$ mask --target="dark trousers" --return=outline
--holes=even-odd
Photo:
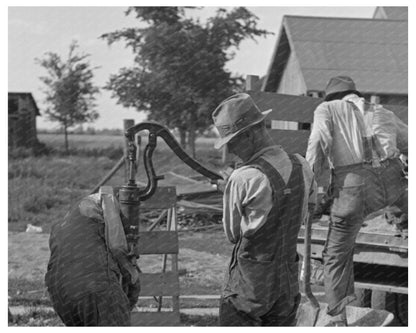
[[[354,290],[353,257],[355,240],[365,218],[369,214],[390,205],[397,205],[403,212],[407,213],[407,189],[401,174],[401,166],[399,160],[388,160],[381,168],[374,168],[369,165],[344,167],[335,170],[334,179],[334,191],[333,196],[334,200],[331,210],[329,230],[323,253],[325,290],[328,304],[328,314],[333,315],[339,314],[345,307],[349,303],[355,299]]]
[[[127,297],[119,286],[115,285],[110,289],[101,291],[88,293],[83,296],[76,299],[63,298],[59,293],[55,293],[53,290],[49,290],[50,297],[55,311],[66,326],[130,326],[130,312],[129,303]]]
[[[232,303],[232,296],[227,298],[221,298],[220,302],[219,321],[220,326],[296,326],[296,315],[300,302],[301,297],[299,293],[294,299],[288,299],[286,295],[284,295],[278,299],[268,313],[258,319],[252,317],[246,313],[238,310]]]

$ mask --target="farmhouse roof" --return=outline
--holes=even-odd
[[[390,7],[378,6],[375,11],[373,18],[387,19],[394,20],[408,20],[408,7],[403,6],[399,7],[395,7],[389,6]]]
[[[12,97],[16,97],[29,98],[31,101],[33,105],[36,112],[36,115],[40,115],[39,109],[36,103],[36,102],[33,97],[32,93],[26,92],[10,92],[9,91],[8,96]]]
[[[357,85],[357,89],[364,93],[391,94],[407,94],[408,42],[408,22],[401,20],[340,18],[296,16],[284,16],[280,33],[262,90],[267,91],[276,91],[278,87],[291,51],[297,59],[304,80],[308,91],[323,91],[329,79],[337,75],[347,75],[353,78]]]

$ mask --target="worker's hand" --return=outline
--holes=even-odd
[[[133,309],[138,300],[140,293],[141,288],[139,279],[137,276],[134,283],[131,282],[126,285],[125,290],[129,301],[130,309]],[[140,272],[139,269],[138,272]]]
[[[141,288],[140,285],[140,280],[138,279],[135,284],[130,285],[129,288],[127,296],[128,297],[130,309],[133,309],[137,302],[139,297]]]
[[[323,215],[330,215],[330,211],[332,203],[332,198],[330,197],[326,194],[319,194],[318,197],[317,203],[315,207],[313,212],[313,216],[314,220],[319,220],[321,219]]]
[[[225,187],[227,183],[229,178],[234,170],[233,168],[229,167],[225,168],[227,169],[221,170],[219,172],[223,178],[222,180],[217,180],[216,183],[218,191],[224,193]]]

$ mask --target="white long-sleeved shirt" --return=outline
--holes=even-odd
[[[224,191],[223,202],[223,224],[225,233],[230,242],[236,243],[241,236],[247,236],[252,235],[263,226],[272,207],[272,189],[269,181],[266,175],[258,169],[250,166],[249,164],[260,156],[277,169],[282,177],[285,184],[287,184],[292,170],[292,164],[288,155],[280,146],[272,146],[264,149],[258,152],[254,155],[241,167],[233,171],[228,181]],[[313,174],[308,164],[304,158],[299,155],[296,155],[302,164],[305,187],[305,192],[302,208],[302,220],[308,219],[308,202],[315,203],[316,199],[316,185]]]
[[[374,137],[377,143],[372,148],[377,151],[379,161],[400,156],[400,152],[407,152],[408,146],[408,127],[392,112],[384,108],[380,105],[367,103],[361,98],[354,94],[350,94],[339,100],[321,103],[315,111],[311,134],[309,138],[306,158],[317,178],[322,173],[324,163],[327,159],[331,168],[365,162],[366,158],[364,148],[363,137],[369,138]]]

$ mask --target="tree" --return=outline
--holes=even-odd
[[[131,7],[126,11],[126,15],[135,14],[137,19],[146,24],[144,28],[129,28],[101,35],[110,44],[123,40],[133,51],[135,55],[134,67],[120,69],[118,74],[111,75],[105,88],[111,90],[121,105],[128,107],[133,107],[140,111],[148,111],[150,120],[156,120],[171,128],[175,128],[179,131],[181,144],[185,149],[187,137],[193,156],[195,156],[195,137],[212,124],[211,114],[215,107],[224,99],[241,88],[242,77],[232,77],[231,73],[225,69],[225,64],[235,56],[235,50],[244,39],[269,34],[269,32],[257,28],[257,17],[243,7],[235,8],[229,12],[224,9],[219,9],[214,17],[209,18],[204,24],[199,21],[185,16],[185,7]]]
[[[70,45],[67,59],[64,62],[58,54],[51,52],[47,52],[42,59],[35,58],[36,62],[47,70],[47,76],[39,77],[46,87],[45,91],[46,96],[45,101],[47,105],[45,112],[49,119],[60,123],[64,129],[65,141],[65,149],[68,154],[68,129],[76,125],[96,120],[99,116],[95,109],[95,95],[99,92],[99,88],[93,84],[93,70],[98,67],[92,68],[89,62],[86,60],[90,54],[77,54],[78,43],[74,40]]]

